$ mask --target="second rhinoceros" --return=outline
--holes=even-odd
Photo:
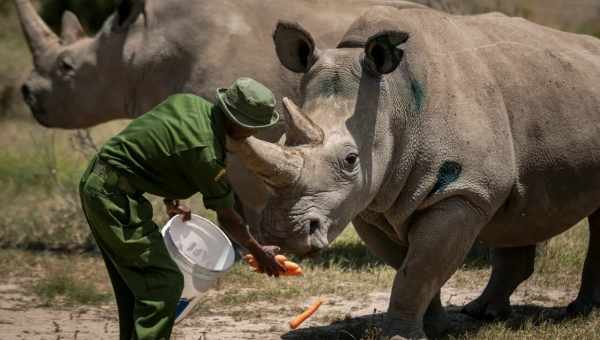
[[[291,124],[286,145],[278,145],[251,138],[242,143],[228,142],[230,148],[238,151],[246,165],[272,187],[275,195],[264,211],[261,239],[299,253],[309,253],[324,247],[350,220],[370,250],[396,269],[387,319],[386,333],[391,336],[411,338],[424,337],[423,325],[443,330],[445,315],[439,299],[440,288],[457,269],[477,237],[495,248],[492,278],[482,296],[465,308],[472,316],[509,308],[508,299],[513,290],[532,273],[535,244],[557,235],[589,215],[590,242],[579,294],[567,309],[573,313],[585,312],[600,304],[600,132],[600,40],[590,36],[565,33],[499,14],[455,16],[428,9],[397,9],[375,6],[355,21],[335,49],[319,50],[310,34],[296,23],[280,22],[273,36],[280,61],[289,69],[304,74],[302,81],[303,104],[301,108],[286,100]]]

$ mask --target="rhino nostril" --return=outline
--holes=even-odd
[[[319,220],[315,219],[311,219],[309,225],[309,234],[311,235],[315,233],[318,228],[319,230],[320,224]]]
[[[21,92],[24,99],[30,98],[29,97],[31,92],[29,86],[25,85],[22,85],[21,88]]]

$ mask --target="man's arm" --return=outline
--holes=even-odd
[[[233,208],[219,208],[216,210],[220,225],[236,242],[248,250],[255,258],[262,269],[270,276],[279,276],[280,273],[285,271],[285,268],[275,260],[274,256],[278,250],[278,248],[270,246],[261,246],[252,236],[247,229],[244,221]]]

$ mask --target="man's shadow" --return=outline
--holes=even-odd
[[[327,326],[309,327],[291,331],[283,335],[281,339],[290,340],[339,340],[378,339],[384,324],[385,313],[377,313],[369,315],[337,321]],[[515,305],[510,317],[503,321],[495,321],[495,323],[502,323],[508,329],[517,331],[528,325],[555,324],[561,323],[573,319],[566,317],[565,307],[547,307],[532,305]],[[483,327],[488,326],[494,322],[474,319],[460,312],[462,306],[450,305],[446,307],[450,318],[451,328],[447,333],[440,337],[428,336],[432,339],[443,339],[462,338],[478,332]]]

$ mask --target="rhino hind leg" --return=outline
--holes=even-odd
[[[477,298],[463,307],[462,312],[474,318],[482,320],[490,320],[505,319],[511,313],[510,302],[510,297],[519,284],[531,276],[534,270],[536,248],[534,244],[529,246],[505,248],[493,248],[491,257],[492,267],[492,273],[489,282],[481,295]]]
[[[580,290],[577,297],[567,308],[567,314],[571,316],[585,315],[591,312],[595,308],[600,308],[600,211],[597,211],[588,217],[590,234],[587,254],[582,275]]]
[[[407,249],[390,240],[388,236],[377,227],[366,222],[358,216],[353,222],[356,231],[366,245],[372,253],[380,258],[388,265],[398,270],[404,261]],[[450,322],[446,311],[441,303],[440,293],[438,292],[431,302],[427,310],[423,319],[423,323],[425,332],[429,337],[437,337],[446,333],[450,327]]]

